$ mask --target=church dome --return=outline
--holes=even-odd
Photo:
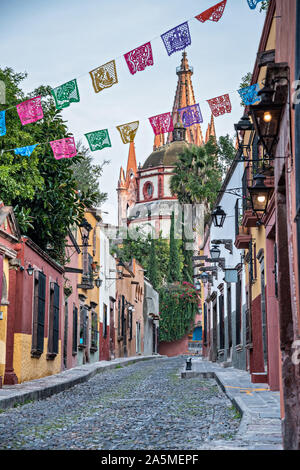
[[[178,159],[179,154],[180,154],[187,148],[191,146],[191,144],[189,144],[185,141],[181,140],[182,141],[174,141],[161,147],[156,150],[152,152],[145,162],[142,168],[143,170],[156,167],[163,166],[173,166]]]

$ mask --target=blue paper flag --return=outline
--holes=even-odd
[[[247,0],[248,4],[250,8],[251,9],[255,9],[258,3],[262,1],[263,0]]]
[[[260,89],[258,84],[255,84],[250,86],[237,90],[240,95],[245,106],[251,105],[261,100],[257,93]]]
[[[191,38],[188,25],[188,21],[178,26],[161,35],[163,41],[169,56],[175,52],[185,49],[187,46],[191,45]]]
[[[38,144],[34,144],[36,145],[27,146],[19,148],[14,149],[14,152],[16,155],[27,156],[29,157],[32,153],[35,148]]]
[[[6,134],[6,130],[5,115],[5,110],[0,112],[0,136],[4,136]]]

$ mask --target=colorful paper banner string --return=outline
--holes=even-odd
[[[227,0],[224,0],[219,3],[203,12],[195,17],[198,20],[203,23],[207,21],[208,20],[218,22],[222,16],[224,12],[226,6]]]
[[[188,22],[185,22],[180,25],[170,30],[162,35],[161,36],[168,54],[169,56],[175,52],[185,49],[187,46],[191,45],[191,38],[188,25]]]
[[[109,136],[108,129],[103,129],[105,130],[100,130],[92,132],[85,134],[86,137],[91,151],[101,150],[106,147],[111,147],[111,142]]]
[[[251,9],[255,9],[258,3],[262,1],[263,0],[247,0],[248,4],[250,8]]]
[[[147,66],[151,66],[154,64],[151,44],[152,43],[148,42],[143,45],[123,55],[128,66],[130,73],[134,74],[138,71],[143,71]]]
[[[0,112],[0,136],[2,136],[6,135],[6,129],[5,114],[5,110]]]
[[[211,109],[212,113],[215,117],[217,117],[226,113],[230,113],[232,109],[231,103],[230,101],[229,94],[225,94],[218,97],[208,100],[206,101],[208,102]]]
[[[24,125],[35,122],[43,118],[44,116],[42,107],[41,102],[41,96],[38,96],[31,99],[25,101],[21,103],[16,106],[18,114],[20,118],[22,125]]]
[[[257,102],[258,101],[260,101],[260,97],[258,96],[258,92],[260,89],[258,84],[256,84],[237,90],[240,95],[245,106],[251,105]]]
[[[68,107],[73,102],[79,102],[80,100],[79,92],[76,78],[62,85],[51,90],[51,92],[55,100],[56,108],[61,109]]]
[[[165,113],[149,118],[150,123],[153,129],[155,135],[159,135],[163,133],[165,133],[172,132],[174,128],[173,126],[173,122],[172,118],[171,113]]]
[[[29,157],[32,153],[35,148],[38,144],[34,144],[34,145],[27,146],[14,149],[14,152],[16,155],[27,156]]]
[[[74,137],[68,137],[70,138],[66,138],[53,141],[49,142],[51,146],[54,156],[56,160],[64,158],[70,158],[74,157],[77,153]]]
[[[96,93],[101,91],[106,88],[109,88],[118,82],[118,80],[115,60],[113,60],[89,72],[91,77],[93,86]]]
[[[120,133],[121,138],[123,143],[126,144],[134,141],[135,136],[139,126],[139,121],[135,121],[133,122],[124,124],[116,127]]]
[[[182,108],[178,109],[178,111],[180,115],[181,120],[185,128],[187,128],[195,124],[200,123],[198,124],[203,123],[203,119],[199,104],[194,104],[196,105],[189,106]]]

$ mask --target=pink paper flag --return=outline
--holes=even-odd
[[[232,109],[231,104],[230,97],[229,99],[229,94],[225,94],[218,97],[217,97],[206,101],[208,102],[211,109],[212,113],[215,117],[222,115],[226,113],[230,113]]]
[[[149,118],[150,123],[153,129],[155,135],[158,135],[163,133],[172,132],[174,128],[173,126],[173,122],[172,117],[170,112],[162,114]]]
[[[75,144],[74,137],[71,137],[62,139],[58,140],[52,141],[50,143],[54,156],[56,160],[64,158],[70,158],[74,157],[77,153],[76,147]]]
[[[125,54],[124,53],[124,57],[128,66],[130,73],[134,74],[138,71],[142,71],[148,66],[154,65],[151,45],[151,43],[149,42]]]
[[[42,119],[44,117],[41,102],[41,95],[36,97],[28,100],[21,103],[16,106],[22,125],[24,125],[35,122],[38,120]]]

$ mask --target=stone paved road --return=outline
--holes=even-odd
[[[180,378],[180,373],[184,365],[183,357],[142,362],[98,374],[87,382],[74,387],[44,400],[30,403],[0,412],[0,449],[97,449],[196,450],[207,444],[219,439],[231,441],[238,429],[240,420],[228,399],[218,387],[213,379],[203,379],[197,378],[186,380]]]

